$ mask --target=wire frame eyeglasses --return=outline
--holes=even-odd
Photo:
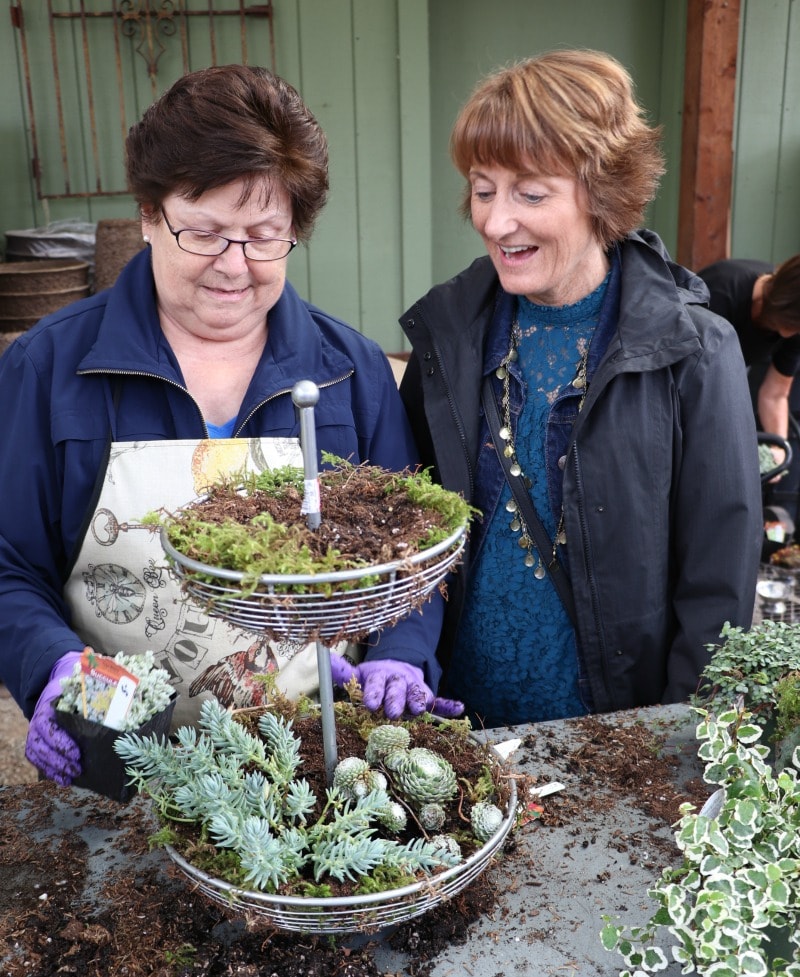
[[[270,261],[282,259],[287,256],[297,244],[295,239],[264,238],[239,240],[231,239],[217,233],[195,228],[174,229],[162,207],[162,213],[168,229],[175,238],[179,248],[188,253],[203,256],[218,256],[225,252],[231,244],[238,244],[242,246],[245,258],[257,261]]]

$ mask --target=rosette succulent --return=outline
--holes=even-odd
[[[454,798],[458,790],[456,776],[452,766],[445,758],[424,747],[416,747],[404,752],[395,771],[395,783],[404,796],[413,804],[422,805],[428,803],[445,802]]]
[[[388,754],[398,750],[407,750],[410,744],[410,734],[404,726],[394,726],[385,724],[377,727],[371,731],[368,738],[365,753],[365,757],[369,764],[373,764],[383,761]]]
[[[443,806],[437,803],[428,803],[421,806],[418,812],[419,820],[422,827],[427,831],[437,831],[444,825],[446,818],[446,812]]]
[[[334,770],[333,785],[345,798],[354,800],[360,797],[364,797],[372,791],[386,791],[388,784],[385,776],[379,771],[373,770],[365,760],[355,757],[348,757],[339,762]]]
[[[431,837],[430,842],[434,847],[446,851],[454,857],[460,859],[462,856],[461,848],[457,841],[452,835],[442,834],[438,834]]]
[[[406,828],[408,821],[408,817],[405,809],[398,801],[390,801],[382,813],[378,815],[378,820],[384,828],[392,833],[397,834]]]
[[[476,837],[482,842],[486,842],[498,831],[503,820],[503,814],[496,805],[486,802],[478,802],[472,806],[470,814],[472,829]]]

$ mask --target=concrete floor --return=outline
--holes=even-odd
[[[37,778],[37,770],[25,759],[24,750],[28,727],[28,722],[6,688],[0,684],[0,786],[8,786],[35,782]]]

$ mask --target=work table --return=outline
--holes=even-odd
[[[585,721],[570,720],[490,731],[481,735],[491,742],[520,741],[509,760],[511,771],[535,780],[536,787],[553,782],[564,787],[541,801],[546,814],[515,831],[507,848],[486,873],[498,891],[496,908],[470,926],[465,940],[438,953],[425,964],[425,977],[495,977],[499,974],[535,974],[539,977],[618,977],[622,958],[603,949],[598,936],[606,914],[632,924],[644,922],[651,911],[646,889],[666,865],[678,861],[672,826],[634,794],[608,785],[601,774],[592,772],[592,745]],[[44,889],[65,881],[42,878],[43,865],[12,854],[14,837],[57,864],[59,846],[66,836],[81,838],[83,876],[69,903],[70,914],[86,923],[134,873],[144,874],[159,892],[183,896],[189,886],[162,849],[146,850],[149,809],[142,797],[121,806],[85,791],[58,789],[48,783],[0,788],[0,973],[38,975],[36,969],[23,963],[24,950],[15,950],[1,924],[11,911],[23,914],[17,942],[25,946],[25,907],[54,897]],[[664,738],[662,756],[675,756],[673,798],[668,798],[663,784],[653,784],[656,802],[699,797],[703,790],[694,734],[697,717],[687,706],[646,708],[597,718],[616,726],[642,728]],[[420,973],[420,960],[412,947],[398,947],[391,930],[377,934],[341,938],[340,945],[355,953],[368,949],[380,974],[414,977]],[[236,914],[230,914],[229,944],[235,948],[237,928]],[[246,969],[213,970],[213,974],[261,974]],[[191,974],[210,970],[174,969],[162,973]],[[197,945],[198,934],[188,933],[185,943]],[[664,976],[680,974],[676,964]]]

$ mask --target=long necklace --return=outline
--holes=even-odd
[[[510,404],[510,363],[517,361],[521,334],[518,321],[515,317],[512,325],[509,350],[496,371],[496,375],[503,383],[501,403],[504,423],[498,434],[504,443],[503,454],[511,460],[510,473],[521,479],[526,490],[530,490],[532,483],[530,479],[523,471],[517,457],[512,430]],[[524,562],[526,566],[533,567],[536,579],[543,579],[546,573],[541,554],[536,552],[536,548],[522,513],[512,495],[506,505],[506,510],[511,516],[510,529],[515,533],[520,533],[519,546],[525,551]],[[589,346],[587,342],[571,385],[581,392],[578,413],[583,407],[588,389],[587,369]],[[566,536],[564,526],[564,508],[562,503],[560,517],[554,538],[551,560],[557,560],[558,545],[566,545]]]

